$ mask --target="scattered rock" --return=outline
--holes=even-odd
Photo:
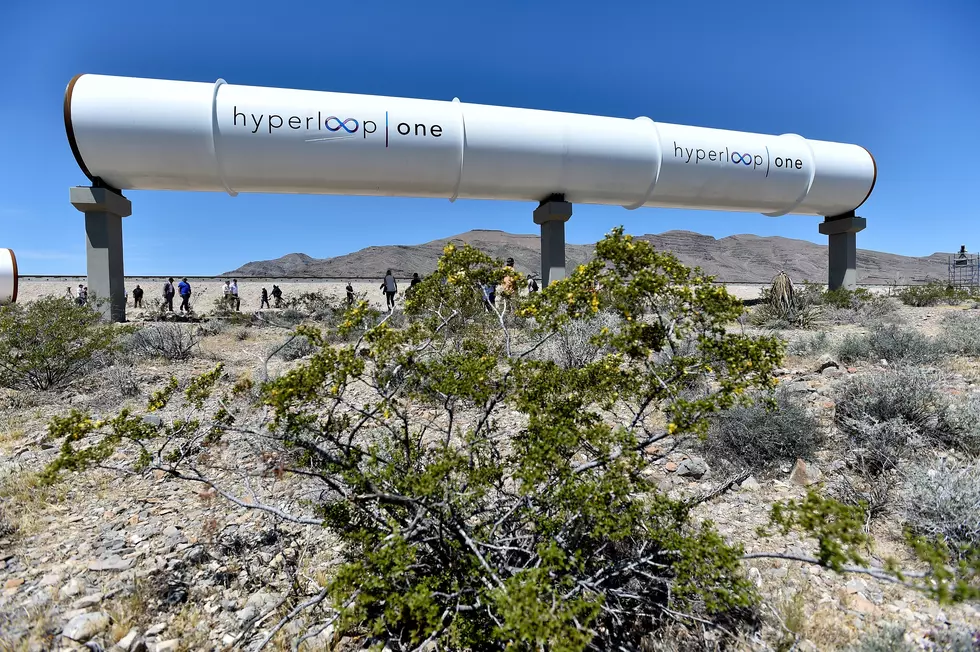
[[[116,642],[116,647],[120,648],[124,652],[130,652],[131,649],[139,636],[139,629],[133,628],[121,639]]]
[[[159,415],[153,414],[147,414],[142,417],[142,421],[147,424],[154,426],[162,426],[162,419]]]
[[[819,358],[816,372],[821,373],[828,369],[839,369],[840,364],[828,354],[824,354]]]
[[[154,648],[154,652],[172,652],[176,651],[179,647],[179,639],[170,639],[170,640],[159,642],[155,644]]]
[[[151,637],[156,636],[166,629],[166,623],[158,623],[148,628],[145,634],[146,637]]]
[[[16,588],[24,584],[25,580],[22,578],[9,578],[4,584],[4,589],[11,589]]]
[[[833,378],[842,376],[845,372],[837,367],[827,367],[821,372],[824,377]]]
[[[667,462],[664,467],[667,472],[674,472],[677,470],[678,466],[676,463],[672,462]]]
[[[795,484],[803,486],[810,486],[817,483],[822,479],[823,475],[819,468],[814,463],[808,463],[801,459],[797,459],[790,476],[790,481]]]
[[[103,612],[93,612],[80,614],[71,619],[61,632],[63,636],[76,641],[84,643],[109,627],[110,621],[109,615]]]
[[[132,565],[132,560],[125,560],[115,554],[107,558],[93,561],[88,564],[88,569],[95,571],[124,571],[129,569]]]
[[[683,477],[692,477],[696,479],[700,479],[708,472],[709,468],[706,462],[702,459],[698,457],[690,457],[681,461],[677,468],[677,475]]]
[[[56,573],[49,573],[51,574],[44,575],[39,582],[40,586],[53,586],[61,582],[61,576]]]
[[[84,583],[77,578],[72,578],[68,583],[60,589],[59,593],[60,599],[65,599],[73,597],[81,593],[84,587]]]
[[[743,489],[749,491],[757,491],[761,489],[761,484],[751,475],[743,481],[740,486]]]
[[[92,607],[100,603],[104,597],[102,593],[95,593],[81,598],[75,601],[72,605],[73,608],[80,609]]]

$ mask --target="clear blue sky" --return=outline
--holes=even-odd
[[[62,103],[67,81],[81,72],[259,85],[442,99],[588,113],[769,133],[797,132],[805,137],[862,144],[876,156],[880,175],[873,195],[860,211],[870,226],[858,236],[860,247],[911,255],[980,247],[980,0],[894,0],[602,2],[428,2],[176,1],[147,3],[104,0],[94,3],[7,0],[0,3],[0,201],[0,247],[13,247],[25,274],[84,274],[84,218],[68,203],[68,187],[87,183],[71,155],[63,128]],[[479,227],[535,233],[530,203],[409,199],[130,191],[134,214],[124,221],[126,274],[209,274],[227,271],[249,261],[299,252],[325,258],[371,245],[424,242]],[[618,223],[636,235],[683,228],[720,237],[740,233],[787,236],[820,242],[817,217],[791,216],[772,218],[749,214],[578,206],[566,232],[569,243],[593,242]]]

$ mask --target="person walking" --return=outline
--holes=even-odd
[[[529,277],[528,282],[528,294],[533,294],[535,293],[540,289],[536,281],[533,277]]]
[[[496,285],[491,283],[483,283],[482,290],[484,306],[487,312],[496,312],[495,304],[496,294]]]
[[[271,293],[274,299],[276,309],[282,307],[282,291],[278,285],[274,285]]]
[[[181,303],[179,307],[181,312],[191,312],[191,308],[189,302],[191,295],[191,287],[186,278],[182,278],[181,282],[178,285],[178,290],[181,297]]]
[[[143,304],[142,300],[143,300],[144,291],[138,283],[133,292],[134,304],[134,308],[142,308]]]
[[[348,306],[352,306],[354,302],[355,297],[354,292],[352,285],[349,280],[345,288],[346,292],[346,298]]]
[[[174,285],[174,280],[171,276],[164,284],[163,289],[163,305],[161,306],[161,310],[166,310],[170,312],[174,312],[173,301],[176,293]]]
[[[230,309],[232,305],[231,290],[230,281],[226,280],[223,287],[223,299],[225,304],[227,308]]]
[[[267,289],[263,287],[261,291],[261,301],[260,310],[271,307],[269,305],[268,294]]]
[[[240,304],[239,289],[237,283],[237,279],[233,279],[231,285],[231,298],[234,304],[236,312],[240,310]]]
[[[501,293],[503,300],[503,310],[502,314],[506,314],[514,299],[517,291],[516,280],[516,271],[514,268],[514,258],[507,258],[505,270],[505,275],[502,282]]]
[[[382,283],[380,287],[386,295],[387,307],[390,311],[394,311],[395,301],[395,297],[397,293],[397,282],[392,274],[392,270],[388,269],[385,275]]]
[[[79,288],[77,301],[79,305],[83,306],[87,304],[88,292],[88,287],[80,284]]]

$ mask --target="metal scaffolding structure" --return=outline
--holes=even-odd
[[[961,246],[960,252],[949,256],[948,264],[949,286],[956,288],[980,288],[980,254],[966,253],[966,246]]]

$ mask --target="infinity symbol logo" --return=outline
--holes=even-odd
[[[731,159],[733,163],[741,163],[747,166],[752,165],[752,156],[749,154],[740,154],[737,152],[732,152]]]
[[[325,121],[325,125],[328,130],[334,132],[338,131],[341,129],[350,134],[354,133],[359,129],[359,124],[357,120],[353,118],[348,118],[342,121],[335,116],[329,116]],[[348,123],[353,123],[353,129],[348,127]],[[336,126],[331,126],[331,121],[335,122]]]

